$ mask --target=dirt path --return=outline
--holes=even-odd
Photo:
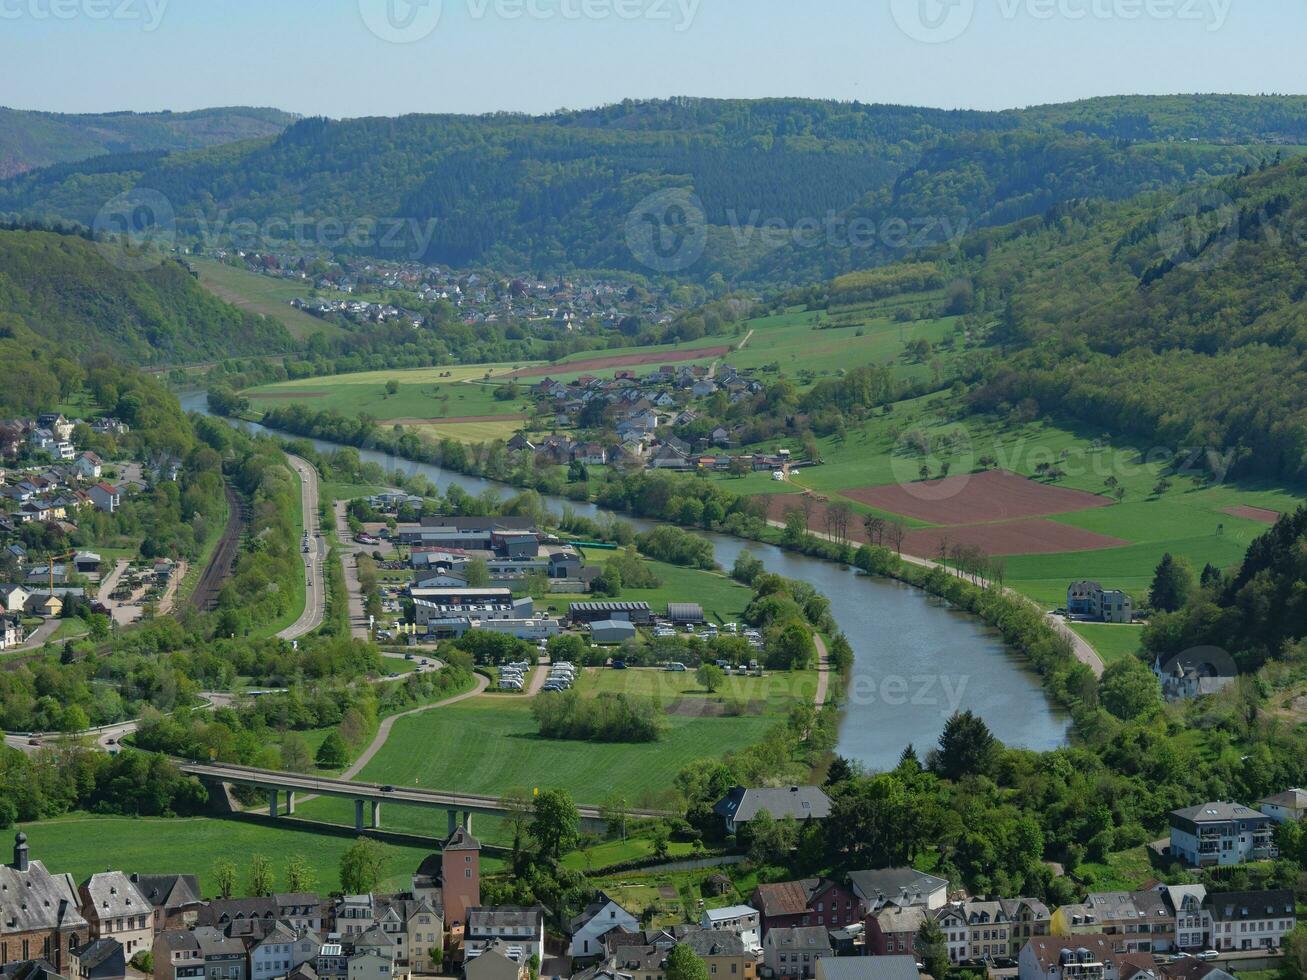
[[[736,352],[742,351],[754,335],[754,329],[750,329],[740,342],[735,348]]]
[[[549,671],[549,658],[546,657],[541,659],[533,673],[531,681],[525,692],[525,696],[529,698],[537,696],[547,679]]]
[[[819,709],[825,705],[828,693],[830,665],[828,651],[823,638],[818,634],[814,634],[814,639],[818,655],[818,682],[814,700],[815,706]]]
[[[476,682],[474,688],[462,694],[437,702],[412,709],[387,717],[380,722],[376,736],[355,762],[341,775],[341,779],[353,779],[370,762],[386,743],[397,720],[455,704],[475,697],[485,692],[489,684],[488,678],[480,674],[475,674]]]
[[[384,424],[409,426],[420,425],[449,425],[460,424],[526,421],[528,416],[521,413],[511,414],[450,417],[444,418],[400,418],[385,420]]]

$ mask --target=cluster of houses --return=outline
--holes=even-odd
[[[561,929],[547,933],[544,907],[482,906],[480,843],[462,826],[419,866],[404,893],[341,895],[291,894],[205,899],[195,876],[104,871],[79,884],[31,859],[25,835],[16,835],[12,863],[0,867],[0,972],[17,980],[123,980],[132,961],[149,951],[154,980],[392,980],[416,974],[460,975],[469,980],[527,980],[539,976],[592,980],[666,980],[671,950],[687,946],[719,980],[919,980],[922,926],[936,924],[951,964],[1009,971],[1020,980],[1231,980],[1215,960],[1232,953],[1275,955],[1298,922],[1292,889],[1216,892],[1200,884],[1147,883],[1135,891],[1091,892],[1084,901],[1052,909],[1034,897],[967,896],[938,876],[910,867],[857,870],[841,876],[758,883],[744,903],[700,908],[698,922],[652,927],[649,920],[602,891]],[[1205,804],[1172,813],[1172,853],[1202,866],[1275,856],[1265,834],[1274,821],[1300,820],[1307,811],[1307,792],[1294,789],[1261,801],[1268,813],[1234,804]],[[766,813],[775,818],[829,819],[831,801],[819,787],[733,788],[715,808],[729,832]],[[719,871],[706,880],[703,893],[728,898],[736,886]]]
[[[445,301],[457,309],[463,322],[471,324],[507,321],[544,322],[567,328],[573,324],[594,323],[615,331],[627,317],[638,317],[641,322],[658,325],[671,322],[678,308],[645,299],[631,289],[633,284],[610,276],[544,279],[521,277],[510,279],[452,270],[416,262],[394,263],[372,260],[356,263],[332,263],[326,270],[311,276],[301,256],[268,252],[218,250],[215,254],[221,260],[236,258],[250,271],[312,287],[319,293],[353,295],[372,292],[408,293],[416,305]],[[295,300],[305,311],[321,317],[335,312],[355,321],[372,318],[373,308],[387,311],[387,318],[414,318],[418,326],[424,321],[421,314],[378,304],[344,302],[334,297],[329,300],[313,298]]]
[[[763,384],[725,364],[712,368],[696,365],[662,366],[642,376],[631,370],[619,370],[611,380],[585,375],[567,383],[547,377],[533,387],[533,393],[552,415],[555,427],[583,428],[598,408],[617,441],[579,441],[557,434],[536,442],[520,433],[508,443],[509,450],[530,453],[550,464],[565,465],[572,463],[642,466],[653,469],[728,471],[733,465],[756,471],[777,471],[793,464],[787,450],[774,454],[731,455],[720,452],[735,444],[734,432],[719,424],[693,445],[668,431],[695,423],[701,416],[688,406],[694,401],[722,393],[732,405],[763,391]]]

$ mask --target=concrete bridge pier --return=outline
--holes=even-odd
[[[371,827],[374,829],[381,829],[381,801],[372,801],[371,806]]]
[[[448,830],[447,837],[452,836],[457,829],[459,824],[458,811],[452,809],[447,811],[448,823]]]
[[[269,816],[274,818],[278,816],[278,792],[275,788],[268,791],[269,807]]]
[[[355,830],[361,833],[364,829],[364,801],[361,799],[355,799]]]
[[[464,811],[462,815],[462,827],[465,832],[471,834],[472,830],[472,817],[473,815],[471,811]]]
[[[286,798],[286,815],[294,815],[295,811],[295,794],[293,790],[288,790],[285,792]]]

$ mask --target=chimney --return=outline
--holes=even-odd
[[[27,844],[27,838],[24,833],[20,832],[15,836],[15,843],[13,851],[13,862],[12,867],[19,872],[25,872],[29,870],[29,854]]]

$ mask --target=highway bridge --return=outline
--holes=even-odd
[[[370,817],[366,825],[380,830],[382,803],[389,803],[447,811],[449,834],[461,825],[470,832],[472,816],[477,814],[502,815],[510,811],[514,804],[501,798],[425,789],[373,784],[294,773],[222,764],[205,764],[185,762],[177,766],[182,772],[195,776],[206,784],[249,787],[265,791],[268,795],[268,812],[271,817],[279,817],[283,798],[286,815],[294,815],[296,794],[352,799],[355,804],[355,830],[365,830],[365,816]],[[583,831],[603,832],[607,822],[598,806],[578,806]],[[632,819],[657,819],[672,815],[666,811],[635,809],[626,814]]]

